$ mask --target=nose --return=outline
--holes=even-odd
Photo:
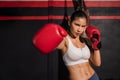
[[[82,31],[82,27],[78,27],[77,31],[80,32]]]

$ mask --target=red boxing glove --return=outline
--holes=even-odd
[[[50,23],[46,24],[37,32],[33,38],[33,43],[39,50],[45,54],[47,54],[54,50],[60,43],[63,39],[66,35],[67,37],[67,32],[58,24],[53,23]]]
[[[88,26],[86,29],[86,33],[89,38],[91,39],[92,43],[92,48],[95,50],[97,50],[101,48],[101,42],[100,33],[99,29],[93,26]]]

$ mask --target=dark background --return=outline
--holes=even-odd
[[[37,31],[39,29],[45,24],[49,22],[53,22],[56,23],[61,24],[63,20],[58,20],[53,19],[55,20],[4,20],[6,21],[2,20],[0,22],[0,80],[69,80],[68,77],[68,72],[62,60],[61,53],[57,50],[53,51],[50,55],[45,55],[41,53],[36,49],[32,43],[32,39],[34,35]],[[93,66],[98,74],[100,76],[101,80],[120,80],[120,40],[120,36],[119,38],[120,32],[120,19],[91,19],[91,24],[99,28],[101,32],[102,42],[102,47],[101,51],[102,63],[101,67],[95,67]],[[57,8],[50,7],[48,8],[0,8],[1,12],[0,13],[1,16],[10,16],[21,15],[19,16],[28,15],[46,15],[46,16],[51,14],[56,15],[64,15],[64,8],[59,7]],[[116,8],[111,7],[109,8],[101,7],[103,8],[96,7],[98,8],[89,7],[90,15],[95,16],[95,15],[99,16],[104,15],[108,16],[115,15],[120,15],[120,7],[114,7]],[[68,15],[70,15],[74,11],[73,8],[68,8]]]

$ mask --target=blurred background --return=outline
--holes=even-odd
[[[65,4],[65,0],[0,0],[0,80],[69,80],[69,74],[64,64],[60,53],[58,50],[54,50],[51,54],[47,55],[45,55],[41,53],[36,49],[32,43],[32,39],[35,34],[43,25],[47,23],[52,22],[60,24],[63,22],[66,10],[69,17],[74,11],[73,1],[71,0],[66,0],[66,6]],[[102,44],[101,54],[102,58],[102,63],[101,67],[95,67],[93,66],[96,71],[102,80],[120,80],[120,40],[120,8],[120,0],[84,0],[86,5],[87,6],[90,13],[91,25],[93,25],[97,27],[101,30]]]

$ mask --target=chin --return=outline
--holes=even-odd
[[[75,38],[79,37],[81,35],[74,35]]]

